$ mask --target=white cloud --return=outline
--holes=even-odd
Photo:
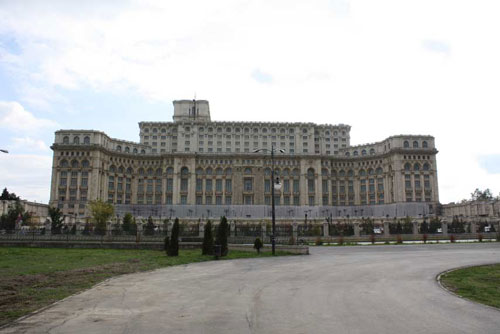
[[[0,127],[5,128],[12,131],[34,131],[46,128],[52,128],[58,125],[57,123],[51,120],[36,117],[31,113],[24,109],[22,105],[17,102],[10,102],[0,101]]]
[[[477,162],[478,155],[499,154],[497,132],[500,110],[500,44],[494,42],[500,39],[499,2],[484,0],[468,2],[426,0],[418,1],[365,0],[353,1],[225,1],[149,1],[80,3],[60,1],[3,3],[0,9],[0,33],[14,36],[21,52],[3,50],[0,54],[22,81],[24,100],[32,104],[42,105],[53,98],[54,86],[74,91],[87,86],[99,92],[127,93],[132,90],[148,99],[166,101],[196,96],[210,101],[213,119],[220,120],[311,121],[319,123],[346,123],[352,125],[352,144],[371,142],[400,133],[430,134],[436,136],[442,202],[464,198],[481,183],[499,192],[500,179],[483,173]],[[252,74],[255,69],[263,69],[272,74],[272,85],[261,85]]]
[[[13,138],[13,143],[12,147],[21,149],[24,151],[28,150],[29,151],[48,152],[49,148],[42,140],[29,137],[24,137],[20,138]]]
[[[50,184],[52,159],[50,156],[36,155],[17,155],[12,153],[0,155],[0,188],[7,187],[12,192],[24,199],[33,200],[48,203],[50,195]]]

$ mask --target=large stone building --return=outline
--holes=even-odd
[[[275,196],[278,217],[303,216],[308,213],[310,217],[337,216],[395,216],[432,214],[439,202],[435,144],[433,137],[424,135],[399,135],[390,137],[379,142],[355,146],[350,146],[350,126],[307,123],[239,122],[212,121],[208,101],[174,100],[173,122],[140,122],[139,143],[111,138],[102,132],[91,130],[60,130],[55,133],[50,205],[61,207],[65,214],[83,217],[89,215],[86,206],[89,200],[102,199],[114,204],[118,213],[131,212],[140,215],[194,217],[226,215],[236,217],[269,217],[271,198],[271,160],[268,152],[254,153],[256,149],[278,149],[275,155],[275,169],[283,188]]]

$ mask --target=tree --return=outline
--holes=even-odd
[[[51,219],[51,233],[54,234],[60,234],[63,224],[63,214],[61,210],[57,207],[49,207],[49,208],[48,212]]]
[[[96,224],[95,229],[95,233],[103,236],[106,232],[106,224],[109,219],[114,215],[114,209],[113,205],[100,200],[89,201],[89,207],[91,215],[93,219]]]
[[[179,250],[179,220],[180,219],[176,218],[173,225],[172,232],[170,240],[168,247],[167,254],[169,256],[178,256]]]
[[[14,193],[9,193],[7,189],[8,188],[4,188],[1,195],[0,196],[0,200],[15,200],[17,201],[21,199]]]
[[[154,235],[154,230],[155,226],[153,220],[153,219],[150,215],[148,219],[148,220],[145,226],[144,234],[147,235]]]
[[[473,193],[471,193],[471,200],[474,201],[482,201],[493,200],[494,198],[489,188],[488,188],[483,191],[482,191],[479,189],[477,187]]]
[[[260,250],[263,246],[263,244],[260,238],[256,238],[254,242],[254,246],[253,246],[257,251],[260,255]]]
[[[214,251],[214,242],[212,232],[212,225],[210,221],[210,219],[205,226],[204,232],[204,236],[202,248],[202,255],[213,255]]]
[[[9,206],[7,213],[2,215],[0,219],[0,229],[13,230],[16,228],[16,224],[19,220],[23,220],[27,219],[29,214],[24,212],[24,208],[20,202],[21,201],[16,201],[14,204]]]
[[[228,253],[228,236],[229,226],[227,222],[226,216],[222,216],[220,220],[220,223],[217,230],[216,244],[221,246],[221,256],[226,256]]]
[[[123,231],[127,233],[130,233],[131,229],[131,226],[133,222],[133,218],[132,214],[128,213],[126,213],[123,218],[123,222],[122,227]]]

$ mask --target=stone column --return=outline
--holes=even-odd
[[[390,222],[388,221],[384,221],[384,237],[390,237]]]
[[[231,222],[230,223],[230,237],[235,237],[235,222],[233,221]]]
[[[262,222],[260,223],[261,225],[261,239],[263,243],[266,243],[266,234],[267,226],[266,222]]]
[[[329,237],[329,223],[325,221],[324,223],[323,221],[323,237]]]
[[[199,237],[202,238],[204,237],[205,223],[206,222],[199,222]]]
[[[413,229],[412,231],[413,235],[418,235],[418,221],[413,221],[412,224]]]
[[[295,221],[292,225],[292,235],[296,242],[298,242],[298,223],[296,222]]]
[[[443,236],[447,236],[448,235],[448,231],[447,226],[448,228],[447,223],[447,221],[442,221],[441,226],[442,230],[442,234]]]
[[[354,227],[354,236],[356,237],[360,237],[360,227],[358,222],[355,222],[353,223]]]

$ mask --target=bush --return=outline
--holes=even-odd
[[[212,232],[212,225],[210,221],[209,220],[205,226],[203,242],[202,247],[202,255],[213,255],[214,251],[214,242]]]
[[[253,246],[257,251],[260,255],[260,250],[263,246],[263,244],[260,238],[256,238],[254,242],[254,246]]]
[[[169,246],[169,237],[167,236],[165,236],[164,241],[164,249],[168,256]]]
[[[455,243],[456,239],[455,235],[451,234],[453,235],[450,235],[450,241],[451,243]]]
[[[179,250],[179,220],[177,217],[173,225],[172,232],[167,253],[168,256],[178,256]]]
[[[216,245],[220,245],[221,247],[221,256],[226,256],[228,253],[228,238],[229,226],[227,222],[226,216],[222,216],[224,217],[221,217],[220,223],[217,230]]]
[[[496,237],[496,241],[499,242],[500,242],[500,232],[497,232]]]
[[[401,235],[397,235],[397,244],[402,244],[403,243],[403,239],[402,239]]]
[[[153,220],[154,219],[150,216],[149,216],[146,224],[144,230],[144,235],[148,235],[149,236],[154,235],[154,230],[155,226]]]
[[[482,234],[478,234],[477,237],[478,241],[481,242],[483,241],[483,235]]]
[[[317,237],[315,241],[315,245],[318,246],[322,245],[323,243],[322,239],[320,238],[322,237]]]
[[[342,236],[341,235],[338,239],[337,245],[338,244],[340,246],[342,246],[344,243],[344,237]]]
[[[291,236],[288,242],[289,245],[295,245],[296,241],[294,237],[292,236]]]
[[[426,244],[428,239],[428,235],[427,234],[423,234],[423,240],[424,244]]]
[[[376,239],[375,234],[371,234],[370,237],[370,242],[373,244],[375,244]]]
[[[122,227],[123,231],[127,233],[129,233],[131,230],[131,226],[133,222],[133,218],[132,214],[128,213],[126,213],[123,218]]]

